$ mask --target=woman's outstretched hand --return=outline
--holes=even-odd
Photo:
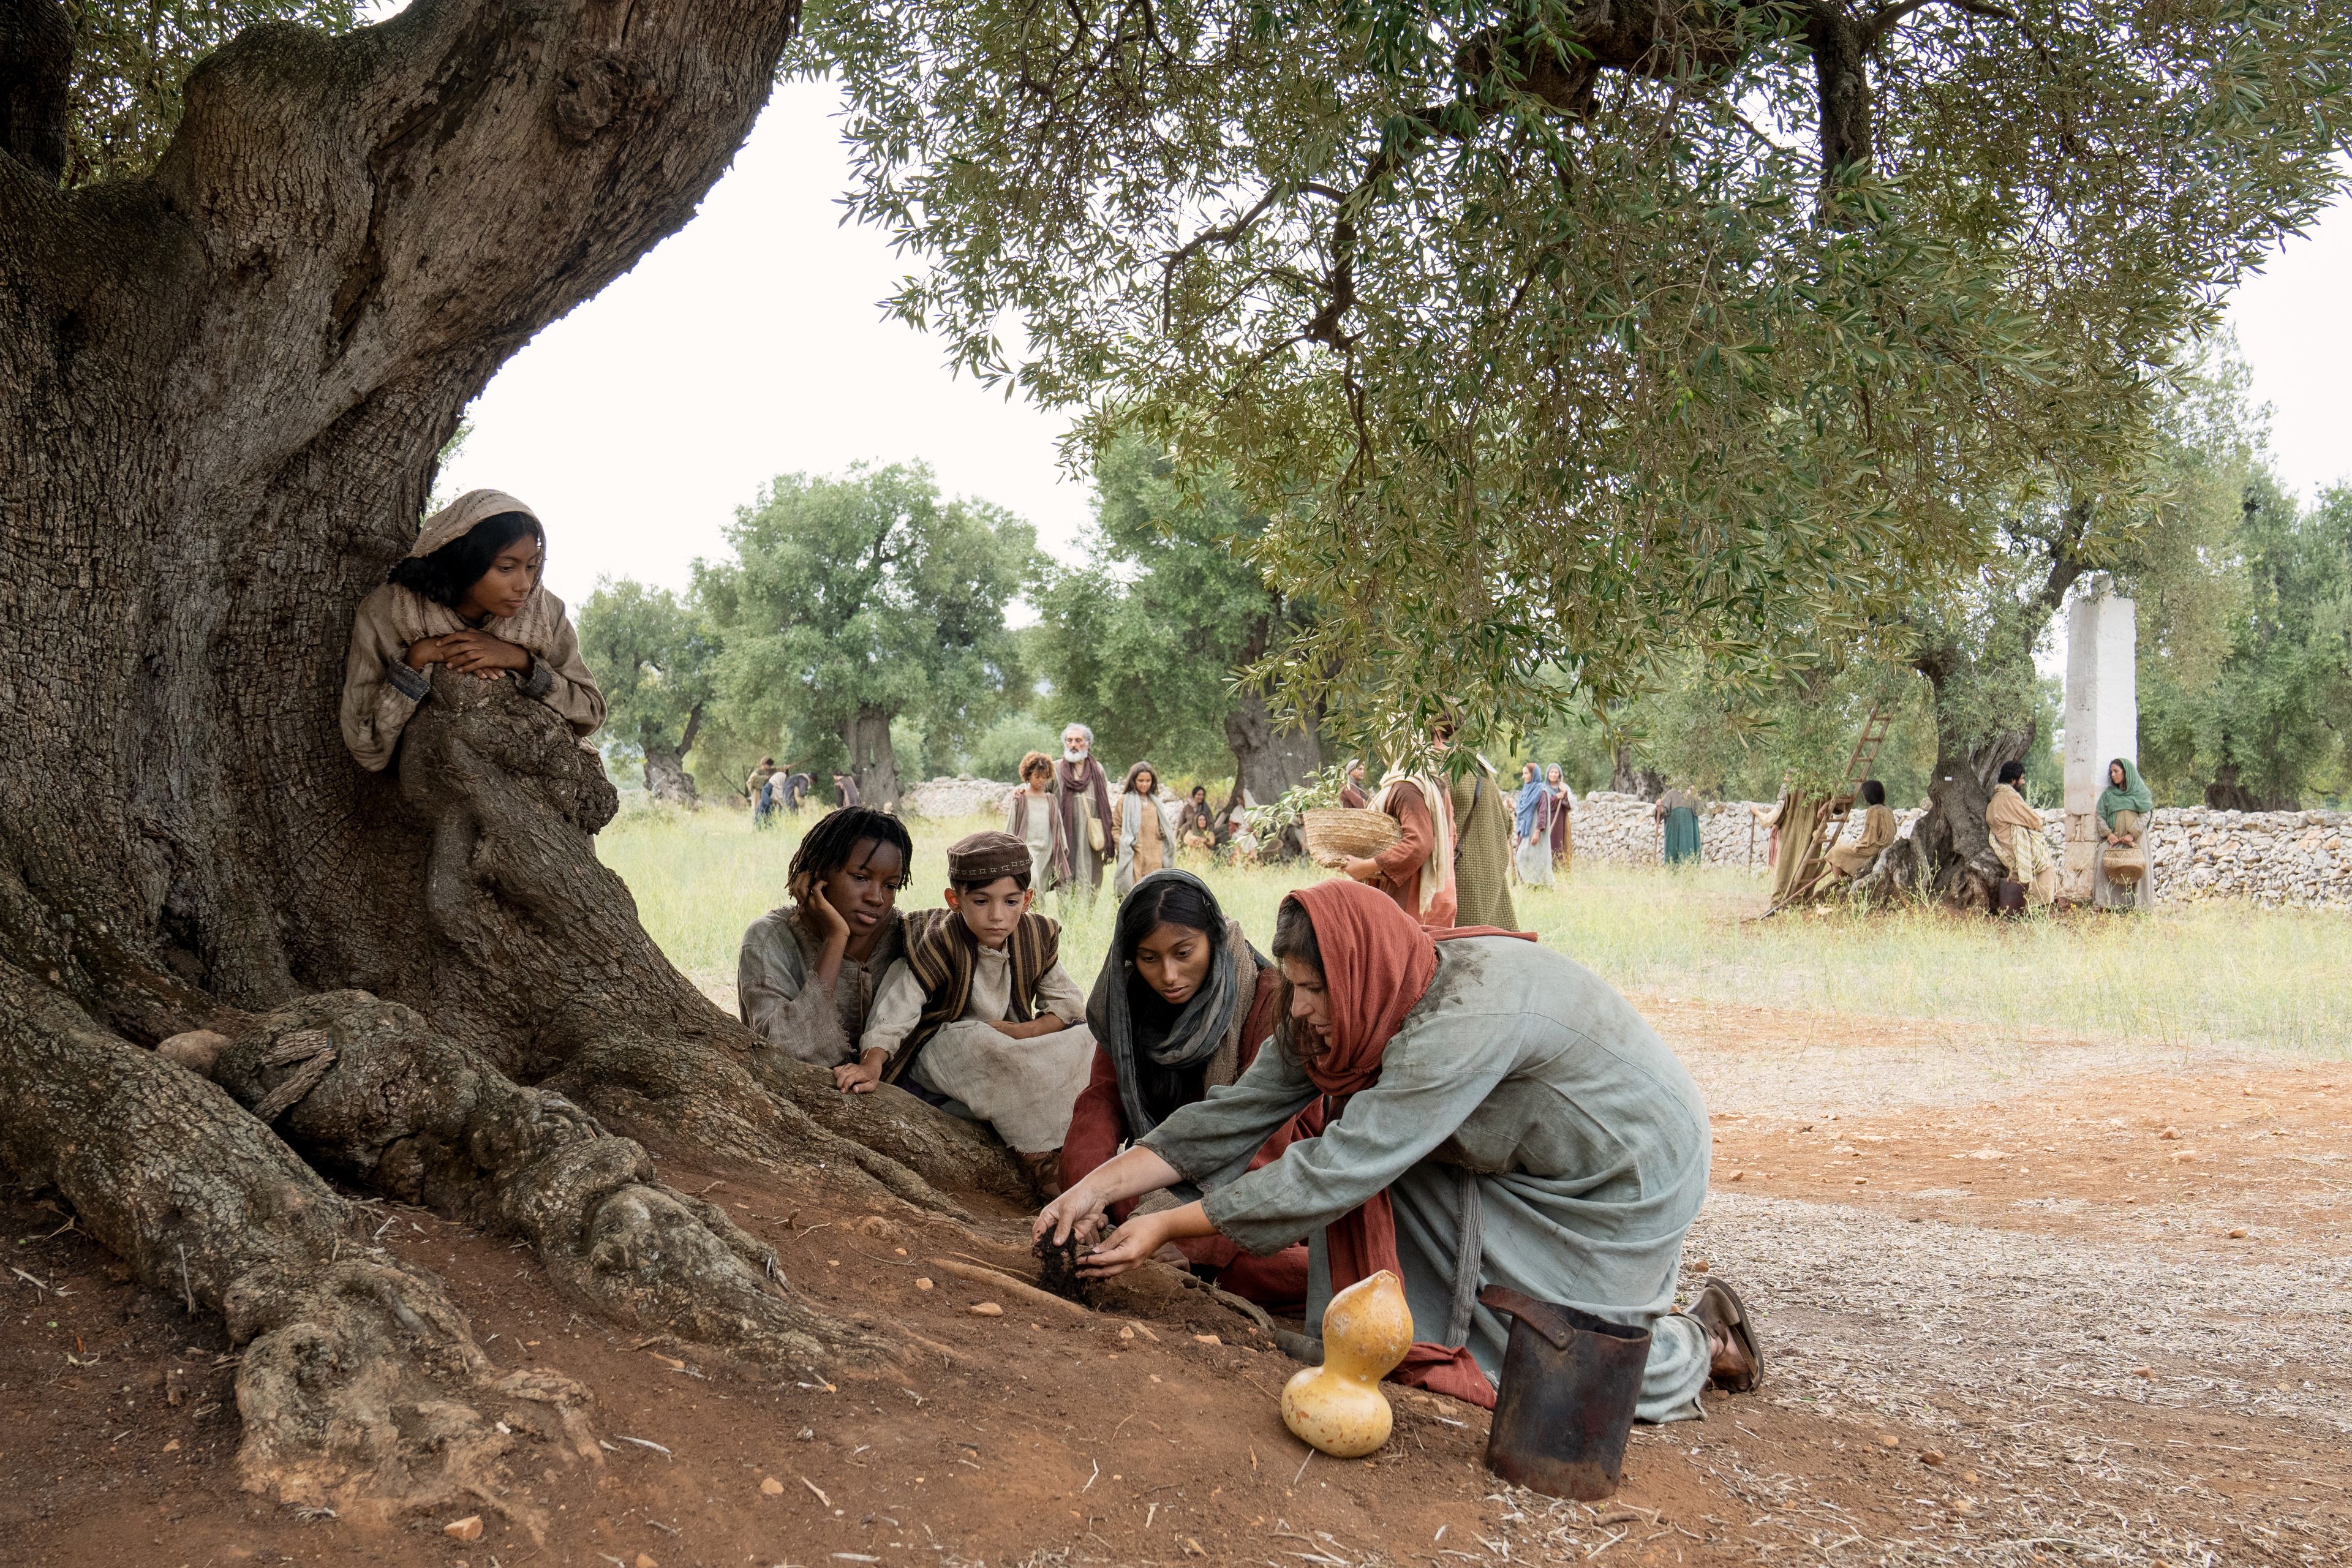
[[[1077,1258],[1078,1271],[1087,1278],[1107,1279],[1132,1270],[1150,1258],[1179,1233],[1170,1221],[1180,1210],[1164,1210],[1147,1215],[1136,1215],[1094,1248]]]
[[[1069,1187],[1040,1211],[1033,1223],[1033,1241],[1049,1238],[1058,1247],[1075,1233],[1082,1244],[1092,1241],[1107,1228],[1107,1200],[1097,1194],[1087,1180],[1082,1179]]]

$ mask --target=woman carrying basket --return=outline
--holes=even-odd
[[[2093,866],[2093,895],[2095,906],[2104,909],[2144,909],[2153,907],[2153,889],[2144,839],[2147,820],[2153,808],[2152,794],[2131,762],[2120,756],[2110,761],[2106,785],[2095,802],[2102,837],[2095,851]]]

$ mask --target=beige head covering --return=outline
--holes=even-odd
[[[412,560],[424,557],[461,538],[484,521],[502,512],[517,511],[537,520],[535,511],[512,495],[498,489],[479,489],[464,493],[425,521],[409,556]]]

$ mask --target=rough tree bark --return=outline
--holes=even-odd
[[[1260,693],[1244,688],[1223,725],[1235,761],[1235,789],[1248,792],[1249,799],[1265,805],[1307,780],[1324,766],[1319,732],[1311,719],[1303,724],[1281,725]],[[1252,625],[1237,663],[1245,666],[1264,658],[1276,630],[1273,617],[1262,615]]]
[[[352,1211],[305,1163],[515,1230],[582,1300],[771,1358],[869,1349],[799,1303],[722,1218],[652,1182],[633,1135],[779,1166],[823,1160],[834,1178],[938,1206],[937,1185],[1024,1193],[1005,1152],[902,1093],[847,1098],[713,1007],[660,956],[592,847],[615,800],[595,756],[511,684],[437,678],[388,773],[363,773],[341,746],[335,710],[352,609],[413,541],[437,452],[499,363],[687,220],[764,102],[797,8],[763,0],[684,0],[648,10],[588,1],[419,0],[391,21],[334,38],[286,24],[249,29],[190,76],[183,125],[152,174],[65,192],[56,186],[55,0],[7,0],[0,52],[0,1164],[55,1189],[149,1284],[221,1312],[241,1343],[246,1481],[283,1499],[362,1511],[468,1496],[526,1440],[593,1459],[576,1385],[490,1365],[436,1280],[372,1250]],[[198,1028],[228,1037],[214,1066],[261,1117],[149,1046]]]
[[[695,777],[683,767],[683,757],[691,752],[701,724],[703,707],[698,703],[690,711],[680,739],[675,747],[649,741],[642,746],[646,792],[655,799],[692,806],[700,805]]]
[[[839,735],[848,758],[847,770],[857,786],[862,803],[877,809],[896,809],[902,793],[890,731],[892,716],[880,709],[863,708],[842,729]]]

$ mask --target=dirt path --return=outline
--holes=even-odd
[[[380,1533],[268,1509],[235,1490],[231,1373],[216,1324],[137,1289],[57,1213],[19,1198],[0,1207],[10,1267],[0,1302],[0,1564],[580,1564],[1104,1563],[1459,1564],[1466,1562],[2053,1563],[2341,1563],[2349,1531],[2347,1380],[2321,1357],[2352,1311],[2342,1251],[2352,1067],[2263,1061],[2181,1064],[2127,1048],[2034,1041],[1979,1052],[1932,1027],[1644,1001],[1717,1106],[1717,1184],[1688,1259],[1738,1281],[1765,1321],[1771,1376],[1758,1396],[1709,1402],[1710,1420],[1637,1432],[1624,1491],[1597,1510],[1501,1489],[1478,1465],[1484,1415],[1422,1394],[1400,1394],[1398,1438],[1371,1462],[1313,1458],[1281,1428],[1274,1396],[1294,1367],[1242,1321],[1166,1277],[1131,1289],[1106,1313],[969,1310],[990,1296],[927,1261],[960,1251],[1019,1265],[1010,1217],[975,1236],[896,1206],[846,1214],[740,1173],[665,1166],[777,1244],[789,1279],[835,1312],[910,1336],[898,1365],[757,1373],[610,1333],[568,1310],[523,1253],[424,1215],[389,1209],[385,1244],[450,1278],[494,1357],[567,1371],[597,1390],[602,1466],[525,1458],[517,1493],[470,1545],[446,1538],[438,1517]],[[519,1520],[534,1509],[551,1521],[538,1541]]]

